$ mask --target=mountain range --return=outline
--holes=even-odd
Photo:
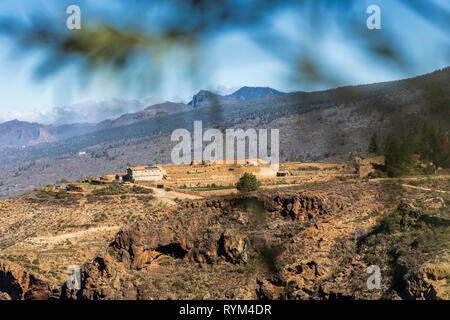
[[[46,125],[34,122],[20,121],[16,119],[6,122],[0,124],[0,147],[11,146],[30,146],[45,142],[51,142],[79,135],[82,135],[96,130],[96,125],[87,123],[78,123],[59,125]]]
[[[144,110],[92,125],[69,125],[63,136],[64,127],[24,123],[13,121],[0,126],[5,147],[0,148],[0,198],[22,193],[35,187],[55,183],[63,178],[74,180],[89,176],[97,176],[107,173],[124,172],[128,166],[155,163],[171,163],[171,151],[178,142],[170,140],[174,129],[184,128],[192,132],[194,121],[199,120],[203,122],[203,129],[214,128],[224,131],[230,128],[279,129],[279,161],[325,162],[346,161],[357,156],[366,156],[369,138],[377,131],[382,141],[389,134],[405,136],[412,131],[422,130],[424,123],[431,123],[443,130],[450,130],[450,67],[410,79],[364,85],[348,86],[316,92],[297,92],[282,94],[267,89],[267,98],[253,99],[262,96],[255,90],[244,88],[228,96],[221,96],[224,102],[214,103],[218,99],[206,91],[199,92],[189,104],[164,103],[150,106]],[[251,92],[244,101],[236,101],[246,92]],[[24,145],[28,141],[30,147],[15,147]],[[26,127],[27,131],[20,129]]]
[[[213,106],[218,104],[223,105],[230,104],[242,101],[249,101],[280,96],[285,93],[266,87],[243,87],[229,95],[220,95],[204,90],[199,91],[188,104],[169,102],[157,103],[149,106],[143,110],[133,113],[126,113],[115,119],[102,121],[98,123],[73,123],[58,125],[51,124],[47,125],[34,122],[20,121],[16,119],[11,121],[5,122],[0,124],[0,147],[19,147],[30,146],[45,142],[52,142],[86,134],[94,131],[128,125],[144,120],[159,116],[170,115],[190,111],[194,109]]]

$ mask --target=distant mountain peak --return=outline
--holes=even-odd
[[[214,93],[207,90],[201,90],[196,94],[194,95],[192,99],[188,104],[194,108],[197,108],[202,107],[206,105],[209,105],[215,102],[220,98],[224,96],[222,96]]]
[[[253,100],[270,98],[280,96],[286,93],[275,90],[269,87],[254,87],[244,86],[239,89],[233,93],[228,95],[223,96],[206,90],[201,90],[196,94],[194,95],[192,100],[187,104],[195,108],[206,107],[216,103],[225,104],[243,101],[248,101]]]
[[[27,146],[37,144],[43,142],[52,142],[61,139],[93,131],[93,125],[87,124],[76,124],[78,123],[57,126],[51,125],[46,125],[35,122],[22,121],[15,119],[0,124],[0,147],[13,146]]]
[[[270,98],[280,96],[286,93],[271,88],[269,87],[254,87],[244,86],[232,94],[227,96],[234,98],[238,101],[242,101],[262,99]]]

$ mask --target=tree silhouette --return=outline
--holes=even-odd
[[[379,138],[377,133],[376,132],[371,136],[368,148],[368,152],[375,155],[379,154],[380,150],[380,143]]]

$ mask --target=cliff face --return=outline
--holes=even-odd
[[[349,188],[344,195],[322,192],[295,191],[272,194],[267,193],[207,200],[197,200],[167,211],[158,216],[147,217],[120,231],[104,255],[83,267],[83,288],[78,296],[85,299],[184,298],[224,298],[228,299],[255,298],[284,299],[288,298],[307,299],[312,298],[357,297],[352,288],[331,277],[332,272],[339,268],[339,259],[332,259],[332,251],[343,238],[350,238],[361,228],[368,227],[374,220],[373,210],[382,207],[382,203],[373,198],[374,189],[362,192],[356,188]],[[197,280],[185,279],[186,275]]]
[[[0,260],[0,300],[45,300],[59,298],[59,293],[56,284],[38,274],[24,268],[14,263],[8,261]]]

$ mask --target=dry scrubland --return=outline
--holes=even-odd
[[[64,193],[57,191],[34,191],[21,196],[0,201],[0,298],[146,299],[231,299],[254,298],[286,299],[381,298],[395,299],[426,298],[449,298],[450,268],[449,264],[450,202],[448,178],[430,177],[426,178],[368,180],[335,178],[287,187],[275,187],[254,193],[207,197],[203,199],[176,199],[172,190],[164,194],[152,192],[148,188],[131,189],[115,194],[103,186],[80,185],[81,189]],[[63,285],[66,267],[73,264],[83,265],[83,289],[76,292],[68,290]],[[368,291],[365,286],[365,267],[375,263],[383,269],[382,291]],[[308,165],[300,168],[288,163],[286,169],[295,172],[317,171]],[[172,193],[171,202],[164,201]],[[326,164],[332,170],[342,170]]]
[[[18,263],[38,273],[56,279],[61,285],[66,279],[66,267],[73,264],[80,265],[87,262],[102,251],[112,240],[121,227],[134,221],[152,211],[165,206],[154,198],[151,192],[142,194],[126,193],[119,195],[110,195],[97,192],[105,187],[99,187],[84,185],[82,192],[66,192],[37,190],[21,196],[0,201],[0,253],[1,257]]]

